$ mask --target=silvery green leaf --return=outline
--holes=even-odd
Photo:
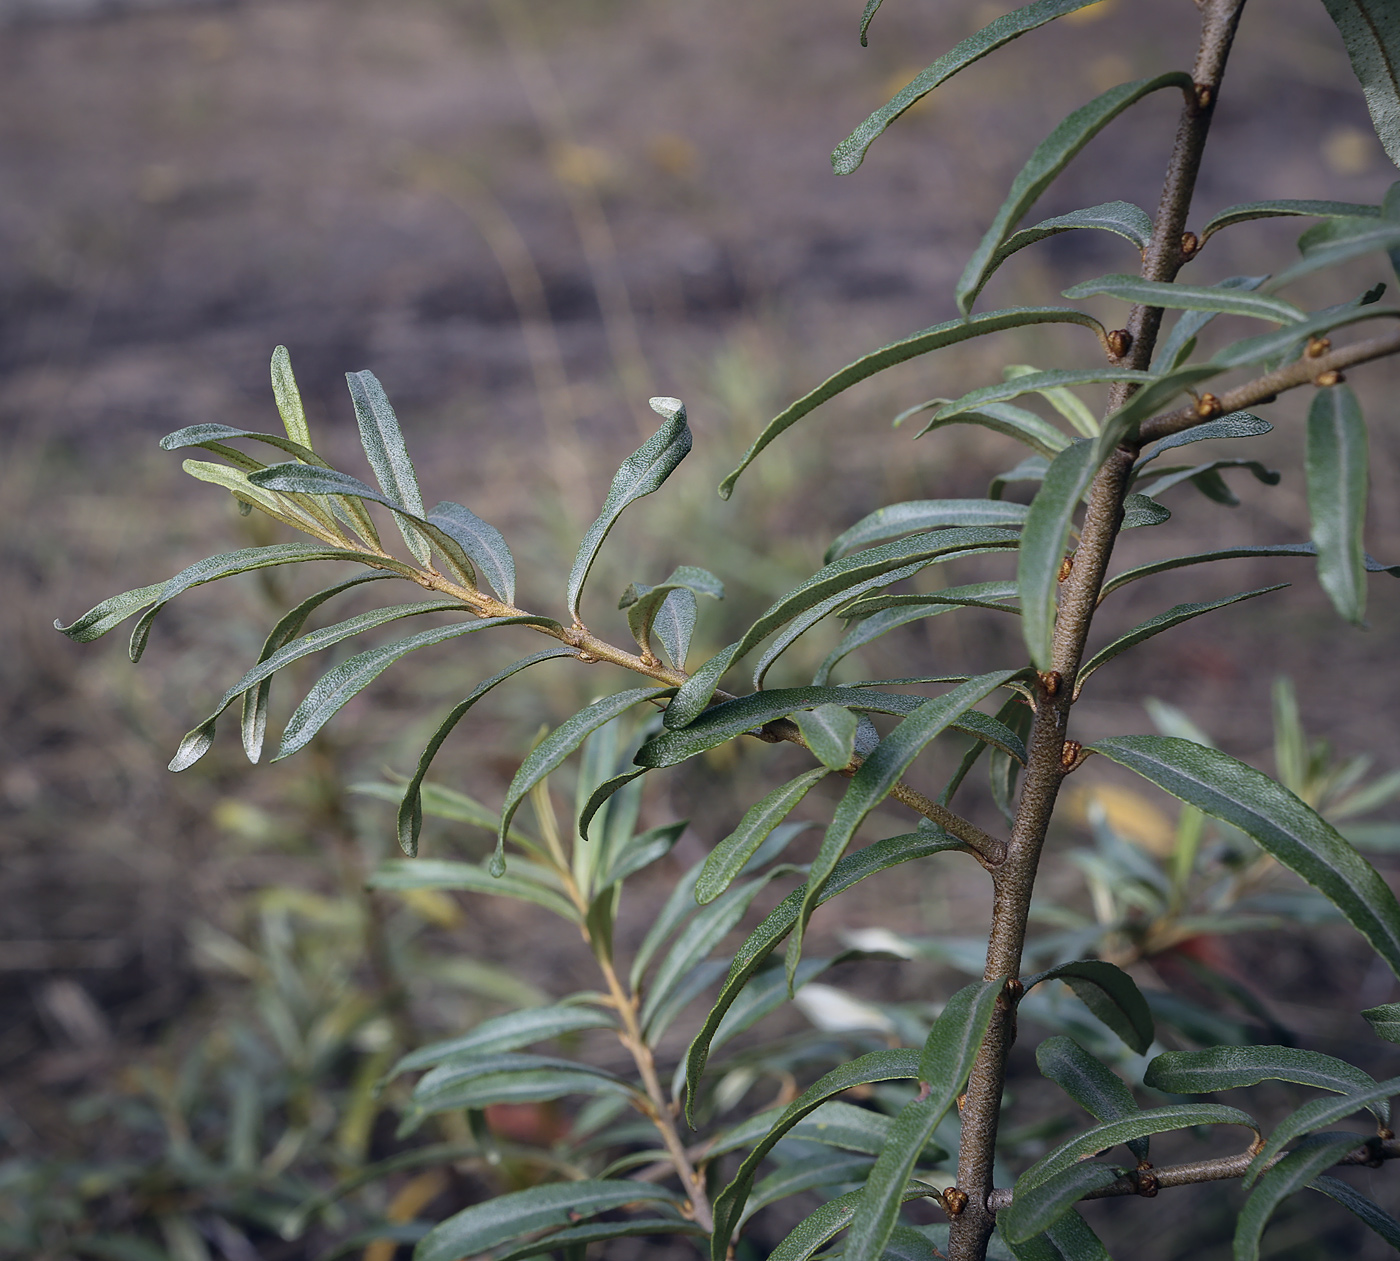
[[[996,525],[1012,527],[1023,523],[1026,506],[999,500],[952,499],[948,500],[921,500],[889,505],[868,515],[838,536],[828,548],[823,560],[828,563],[857,550],[909,533],[954,527]]]
[[[1042,671],[1049,669],[1056,612],[1055,597],[1074,512],[1091,482],[1097,466],[1093,441],[1083,440],[1066,449],[1049,465],[1041,488],[1030,506],[1018,555],[1017,583],[1022,616],[1022,632],[1033,663]]]
[[[1177,88],[1187,93],[1195,91],[1190,76],[1180,71],[1116,86],[1066,117],[1038,147],[1017,176],[1006,199],[965,268],[956,290],[959,309],[966,315],[989,274],[993,258],[1023,216],[1072,159],[1108,123],[1145,96],[1164,88]]]
[[[1140,305],[1245,316],[1286,324],[1297,322],[1305,316],[1302,310],[1288,302],[1237,288],[1191,286],[1173,282],[1152,281],[1129,275],[1113,274],[1083,282],[1065,291],[1063,295],[1075,300],[1102,294]]]
[[[1357,626],[1364,622],[1366,587],[1362,540],[1368,485],[1368,449],[1366,428],[1357,399],[1348,386],[1338,385],[1316,391],[1308,414],[1306,458],[1308,500],[1320,583],[1340,615]]]
[[[579,623],[579,602],[586,579],[608,533],[627,506],[658,489],[691,450],[693,440],[687,424],[685,408],[678,398],[658,397],[650,400],[651,406],[665,421],[653,436],[624,461],[616,473],[600,514],[585,534],[572,567],[567,588],[567,604],[570,615]]]
[[[345,374],[356,414],[362,445],[377,480],[386,497],[414,517],[423,518],[424,507],[415,472],[409,457],[397,419],[382,387],[371,371],[359,371]],[[420,531],[397,515],[396,520],[408,546],[420,563],[428,563],[430,550]]]
[[[1354,71],[1362,87],[1376,132],[1391,160],[1400,166],[1400,21],[1393,7],[1384,0],[1322,0],[1341,34]]]
[[[427,521],[454,541],[484,575],[499,598],[507,604],[514,604],[516,572],[514,560],[509,548],[499,531],[463,506],[451,501],[441,501],[427,515]]]
[[[1028,445],[1041,456],[1049,459],[1069,445],[1071,439],[1054,426],[1031,411],[1008,402],[990,402],[981,408],[931,420],[915,436],[922,437],[934,430],[952,424],[972,424],[1009,436]],[[950,400],[936,399],[902,413],[894,419],[896,425],[909,416],[943,405]]]
[[[783,432],[823,403],[855,384],[893,365],[978,336],[1011,328],[1047,323],[1073,323],[1092,329],[1101,341],[1106,335],[1101,324],[1090,316],[1071,308],[1049,307],[1014,308],[951,320],[910,335],[870,353],[839,371],[772,420],[746,452],[738,467],[724,479],[719,488],[722,498],[728,498],[739,477],[760,452]]]
[[[695,899],[702,904],[712,901],[728,888],[769,835],[801,801],[813,785],[829,773],[825,765],[811,769],[773,790],[748,809],[734,831],[718,843],[704,862],[695,889]]]
[[[848,766],[853,755],[858,718],[852,709],[827,703],[808,711],[795,711],[793,718],[813,754],[827,767],[834,770],[842,770]]]
[[[870,145],[898,116],[959,71],[1019,36],[1065,14],[1084,7],[1095,0],[1037,0],[998,18],[957,45],[924,70],[892,99],[869,116],[831,155],[833,170],[838,174],[849,174],[858,168]],[[863,37],[880,0],[867,0],[867,10],[862,19]]]

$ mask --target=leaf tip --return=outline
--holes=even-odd
[[[680,399],[670,396],[657,396],[649,399],[648,403],[652,410],[665,419],[671,421],[678,420],[685,422],[686,412],[685,406]]]

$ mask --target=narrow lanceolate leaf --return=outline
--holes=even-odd
[[[850,762],[853,755],[858,719],[856,714],[852,709],[836,705],[821,705],[810,711],[796,711],[793,717],[809,748],[819,761],[832,770],[843,770]]]
[[[1064,14],[1086,6],[1095,0],[1039,0],[1002,16],[961,42],[922,72],[886,104],[878,109],[835,149],[831,159],[836,174],[849,174],[858,168],[869,146],[898,116],[959,71],[1019,36]],[[877,0],[869,0],[862,25],[862,35],[878,5]]]
[[[580,837],[585,842],[589,840],[588,829],[597,812],[619,791],[632,781],[646,773],[648,767],[633,771],[625,772],[607,780],[596,788],[589,797],[579,815],[577,824]]]
[[[422,497],[397,419],[382,387],[372,372],[360,371],[345,374],[356,414],[362,444],[372,470],[384,494],[407,512],[421,518],[425,512]],[[427,563],[431,551],[421,533],[409,523],[396,516],[405,541],[420,563]]]
[[[452,730],[478,701],[496,686],[525,668],[543,661],[563,657],[577,657],[574,649],[560,647],[545,650],[518,660],[479,685],[447,714],[428,742],[399,803],[396,820],[399,843],[405,854],[411,857],[416,856],[423,818],[422,785],[434,758]]]
[[[493,1254],[495,1261],[522,1261],[526,1258],[562,1251],[564,1256],[579,1256],[590,1243],[639,1236],[693,1236],[707,1233],[698,1224],[674,1217],[651,1218],[605,1221],[570,1227],[501,1253]]]
[[[1387,1101],[1400,1093],[1400,1077],[1392,1077],[1364,1090],[1353,1091],[1340,1098],[1323,1098],[1310,1101],[1279,1123],[1263,1145],[1246,1175],[1246,1186],[1266,1168],[1275,1155],[1300,1136],[1318,1131],[1378,1102]],[[1359,1145],[1362,1140],[1358,1135],[1352,1145]]]
[[[1170,436],[1151,445],[1137,460],[1135,468],[1140,469],[1166,451],[1203,440],[1259,436],[1271,432],[1274,426],[1262,418],[1246,412],[1233,412]]]
[[[1111,232],[1129,241],[1141,251],[1145,249],[1152,233],[1153,225],[1149,216],[1137,206],[1124,201],[1114,201],[1047,219],[1031,227],[1014,233],[994,253],[989,261],[983,282],[993,274],[1008,257],[1022,249],[1058,233],[1078,229],[1096,229]]]
[[[339,709],[395,662],[407,653],[457,637],[504,625],[558,626],[548,619],[531,616],[519,616],[484,620],[436,628],[355,655],[331,670],[318,681],[288,720],[275,761],[288,757],[300,750]]]
[[[249,438],[278,448],[313,466],[330,467],[306,446],[289,438],[215,423],[205,423],[185,427],[164,436],[159,443],[162,450],[170,451],[192,447],[204,447],[211,450],[231,438]]]
[[[1177,319],[1170,332],[1159,343],[1153,362],[1154,371],[1169,372],[1181,366],[1195,349],[1199,333],[1217,317],[1213,311],[1186,311]],[[1218,282],[1217,288],[1223,289],[1255,291],[1268,280],[1269,275],[1233,276]]]
[[[1355,73],[1362,87],[1376,132],[1392,161],[1400,166],[1400,22],[1394,9],[1386,0],[1322,0],[1341,34]]]
[[[1154,1024],[1146,1001],[1133,979],[1113,964],[1099,960],[1080,960],[1065,963],[1025,979],[1026,990],[1043,981],[1055,979],[1064,981],[1097,1018],[1121,1038],[1133,1051],[1144,1054],[1155,1038]]]
[[[1374,868],[1326,821],[1293,794],[1257,770],[1222,753],[1179,738],[1162,736],[1127,736],[1100,741],[1090,748],[1133,770],[1180,799],[1239,828],[1282,863],[1324,894],[1371,943],[1392,969],[1400,976],[1400,902]]]
[[[1167,469],[1162,476],[1143,489],[1142,496],[1155,498],[1182,482],[1190,481],[1207,497],[1230,506],[1239,506],[1240,500],[1220,475],[1221,470],[1239,468],[1247,469],[1259,481],[1267,485],[1277,485],[1281,479],[1280,473],[1269,469],[1258,461],[1242,459],[1221,459],[1197,465]]]
[[[285,564],[316,560],[364,560],[363,554],[348,550],[303,544],[278,544],[265,547],[248,548],[207,558],[190,566],[163,583],[122,593],[103,601],[66,627],[55,621],[55,628],[76,642],[86,643],[101,637],[134,613],[147,609],[141,623],[146,631],[155,614],[171,600],[190,588],[236,574]],[[138,660],[145,641],[144,633],[131,659]]]
[[[1367,432],[1358,401],[1348,386],[1338,385],[1316,391],[1307,420],[1306,469],[1308,499],[1319,580],[1338,613],[1355,625],[1364,622],[1366,591],[1362,534],[1366,509],[1368,470]]]
[[[1062,294],[1074,300],[1102,294],[1140,305],[1172,309],[1194,310],[1251,317],[1287,324],[1301,320],[1305,313],[1293,304],[1260,294],[1217,287],[1203,287],[1146,280],[1132,275],[1112,274],[1080,283]]]
[[[1241,222],[1272,217],[1377,217],[1380,213],[1379,206],[1320,200],[1278,199],[1239,204],[1228,207],[1212,216],[1200,233],[1201,245],[1217,231]]]
[[[1309,1184],[1311,1188],[1327,1195],[1345,1207],[1395,1249],[1400,1250],[1400,1222],[1342,1180],[1319,1175]]]
[[[464,1061],[441,1064],[420,1078],[413,1091],[399,1131],[400,1136],[410,1132],[428,1116],[456,1109],[488,1106],[493,1103],[541,1102],[573,1094],[618,1094],[631,1097],[639,1092],[624,1079],[601,1068],[572,1060],[516,1052],[474,1057]]]
[[[1266,1080],[1287,1081],[1347,1095],[1375,1087],[1375,1079],[1362,1070],[1342,1060],[1318,1052],[1291,1047],[1253,1046],[1219,1046],[1196,1052],[1167,1052],[1155,1057],[1146,1070],[1143,1082],[1152,1088],[1175,1094],[1200,1094],[1251,1086]],[[1389,1121],[1389,1101],[1381,1099],[1370,1106],[1381,1122]]]
[[[335,543],[348,541],[331,515],[318,501],[305,497],[294,498],[267,490],[249,481],[249,474],[261,470],[262,464],[227,447],[219,447],[217,452],[233,465],[207,461],[184,460],[182,470],[196,479],[222,487],[230,492],[243,511],[256,507],[274,519],[325,541]]]
[[[866,4],[861,18],[859,34],[862,47],[868,46],[868,31],[870,23],[883,0],[866,0]]]
[[[274,349],[271,360],[271,383],[277,407],[289,439],[305,448],[311,448],[312,444],[301,398],[291,366],[289,354],[286,347],[279,345]]]
[[[211,748],[217,719],[232,702],[250,689],[259,686],[279,670],[294,661],[354,636],[404,618],[430,613],[461,612],[461,605],[456,600],[412,603],[373,610],[293,640],[264,658],[226,691],[211,714],[183,738],[169,766],[172,771],[183,771],[196,762]],[[333,589],[311,598],[319,603],[349,583]]]
[[[929,1087],[926,1095],[905,1106],[891,1127],[889,1142],[878,1157],[852,1221],[843,1254],[850,1261],[879,1261],[895,1224],[903,1194],[923,1148],[965,1084],[1003,988],[1004,977],[967,986],[952,996],[934,1025],[920,1055],[918,1078]]]
[[[767,1261],[807,1261],[814,1256],[850,1222],[864,1199],[864,1190],[856,1190],[837,1197],[823,1205],[797,1225],[767,1256]],[[930,1197],[930,1189],[921,1183],[912,1183],[901,1192],[901,1202]],[[841,1256],[850,1256],[849,1251],[843,1251]]]
[[[596,701],[574,715],[548,734],[533,750],[518,769],[509,787],[498,833],[497,847],[492,862],[493,871],[504,871],[504,843],[511,819],[526,795],[583,743],[591,733],[634,705],[669,695],[674,689],[653,687],[632,689]]]
[[[1271,291],[1285,287],[1304,275],[1373,253],[1390,253],[1400,246],[1400,223],[1386,216],[1379,218],[1329,219],[1304,232],[1298,243],[1302,256],[1300,260],[1274,277],[1267,286]]]
[[[898,602],[887,605],[882,609],[870,608],[862,601],[851,608],[859,611],[859,619],[821,664],[813,677],[813,685],[826,685],[834,667],[853,652],[902,625],[953,611],[960,607],[981,607],[1015,615],[1020,611],[1015,605],[973,597],[965,599],[946,598],[946,593],[940,592],[933,597],[905,596],[887,597]],[[999,590],[1014,586],[1004,583],[978,585]]]
[[[918,332],[871,353],[842,369],[774,418],[749,448],[738,467],[725,478],[719,489],[721,496],[728,499],[739,477],[763,449],[782,433],[821,404],[855,384],[887,368],[919,356],[978,336],[1011,328],[1046,323],[1073,323],[1092,329],[1102,342],[1106,336],[1101,323],[1089,316],[1072,308],[1050,307],[1028,307],[1007,309],[949,321]]]
[[[973,411],[966,411],[944,418],[934,417],[915,436],[922,437],[934,430],[952,424],[973,424],[1013,438],[1026,444],[1043,457],[1051,459],[1071,443],[1071,438],[1033,412],[1008,402],[993,402]],[[941,406],[949,400],[935,399],[902,413],[894,419],[896,425],[909,416]]]
[[[516,572],[513,557],[507,544],[498,530],[461,505],[450,501],[441,501],[427,514],[427,521],[454,541],[470,559],[472,563],[485,577],[498,597],[507,604],[514,604]]]
[[[1081,440],[1053,459],[1041,488],[1030,505],[1018,555],[1017,583],[1021,606],[1023,635],[1035,666],[1045,672],[1050,666],[1056,607],[1056,590],[1074,513],[1095,472],[1094,443]]]
[[[868,1155],[847,1153],[833,1150],[819,1155],[789,1162],[757,1183],[746,1209],[746,1220],[764,1207],[795,1194],[820,1188],[862,1182],[871,1167],[871,1159]]]
[[[1264,1175],[1241,1209],[1233,1242],[1233,1261],[1258,1261],[1261,1238],[1267,1223],[1283,1200],[1290,1195],[1307,1187],[1321,1172],[1334,1164],[1358,1145],[1358,1135],[1326,1134],[1305,1141],[1287,1155]]]
[[[1050,1229],[1073,1210],[1073,1205],[1091,1192],[1112,1184],[1119,1176],[1117,1171],[1109,1166],[1093,1162],[1078,1162],[1064,1169],[1035,1186],[1022,1190],[1018,1184],[1011,1206],[998,1214],[998,1228],[1008,1243],[1021,1244]]]
[[[1347,304],[1308,315],[1304,320],[1274,331],[1232,343],[1213,356],[1206,367],[1219,371],[1240,367],[1267,363],[1291,352],[1300,342],[1314,335],[1324,335],[1342,327],[1373,319],[1391,319],[1400,317],[1400,308],[1370,304],[1359,306]],[[1393,225],[1393,244],[1400,249],[1400,222]]]
[[[1210,602],[1179,604],[1139,625],[1101,649],[1080,669],[1075,682],[1075,696],[1079,694],[1086,680],[1099,668],[1118,655],[1156,635],[1210,611],[1282,589],[1290,584],[1277,584],[1264,588],[1241,593]]]
[[[932,424],[945,423],[966,414],[982,411],[986,406],[1007,401],[1025,394],[1067,389],[1071,386],[1125,381],[1144,383],[1154,380],[1153,374],[1124,368],[1038,371],[1016,375],[1001,383],[976,389],[946,404],[935,414]]]
[[[572,567],[567,588],[567,602],[570,615],[579,623],[579,602],[588,574],[607,535],[623,511],[633,502],[656,491],[691,450],[693,439],[688,427],[684,405],[676,398],[658,397],[650,400],[651,408],[665,419],[654,435],[624,461],[616,473],[600,514],[585,534]]]
[[[799,889],[790,894],[762,921],[736,951],[721,992],[687,1054],[687,1119],[692,1125],[695,1098],[715,1034],[740,993],[796,923],[804,892]],[[826,902],[872,874],[933,854],[966,848],[953,838],[941,833],[919,832],[878,841],[842,859],[833,871],[820,900]]]
[[[1147,563],[1116,575],[1105,583],[1101,593],[1101,599],[1127,583],[1173,569],[1226,559],[1262,557],[1312,557],[1316,555],[1315,544],[1304,543],[1224,549]],[[1400,577],[1400,566],[1387,566],[1366,555],[1363,562],[1367,572],[1386,572]]]
[[[1045,1040],[1036,1049],[1036,1060],[1042,1075],[1053,1081],[1092,1116],[1101,1122],[1119,1119],[1140,1110],[1128,1086],[1106,1065],[1091,1055],[1070,1038],[1060,1035]],[[1145,1160],[1149,1152],[1148,1139],[1130,1139],[1128,1146],[1138,1160]]]
[[[1020,525],[1024,520],[1026,509],[1024,505],[998,500],[953,499],[911,501],[887,506],[868,515],[838,536],[828,548],[823,560],[827,564],[850,553],[905,534],[955,527],[986,526],[990,525],[1012,527]]]
[[[387,579],[393,575],[371,573],[331,586],[311,596],[284,615],[269,633],[259,657],[259,663],[265,662],[297,635],[312,612],[335,595],[365,583]],[[266,677],[255,687],[243,692],[241,723],[241,734],[245,753],[251,763],[256,764],[260,759],[265,736],[271,679]]]
[[[1400,1043],[1400,1004],[1387,1004],[1363,1010],[1361,1014],[1367,1021],[1376,1035],[1387,1041]]]
[[[499,1196],[467,1209],[440,1223],[417,1245],[413,1261],[459,1261],[538,1231],[567,1227],[582,1219],[634,1203],[656,1203],[679,1204],[681,1197],[657,1184],[623,1180],[555,1182]]]
[[[963,713],[1015,676],[1018,671],[998,671],[972,678],[942,696],[923,703],[886,736],[856,772],[835,812],[809,872],[800,914],[788,952],[788,969],[790,977],[799,960],[805,928],[835,867],[868,814],[885,798],[921,751]]]
[[[826,1101],[856,1086],[891,1080],[911,1079],[917,1073],[918,1053],[911,1049],[874,1051],[828,1072],[784,1109],[766,1135],[742,1162],[733,1179],[714,1200],[715,1229],[712,1238],[713,1261],[724,1261],[731,1236],[742,1214],[754,1182],[756,1171],[772,1148],[800,1121]]]
[[[1081,1161],[1131,1140],[1195,1126],[1214,1125],[1239,1125],[1258,1133],[1258,1128],[1253,1119],[1238,1109],[1217,1105],[1195,1104],[1173,1104],[1162,1108],[1143,1110],[1113,1121],[1102,1123],[1068,1140],[1040,1159],[1017,1180],[1012,1201]]]
[[[482,866],[464,862],[417,859],[385,861],[366,881],[371,888],[400,891],[422,889],[474,892],[509,897],[539,905],[572,922],[579,920],[577,909],[553,888],[529,877],[516,874],[494,877]]]
[[[595,1007],[567,1004],[558,1004],[542,1007],[527,1008],[480,1022],[468,1034],[422,1047],[401,1057],[387,1075],[392,1078],[406,1072],[430,1068],[447,1061],[510,1051],[588,1029],[618,1027],[616,1019],[607,1012]]]
[[[966,314],[990,272],[991,261],[1012,230],[1073,157],[1114,118],[1141,99],[1158,90],[1175,87],[1189,93],[1194,90],[1189,74],[1174,72],[1114,87],[1070,115],[1040,144],[1016,178],[1007,198],[966,266],[957,288],[958,308]]]
[[[819,766],[774,789],[747,811],[734,831],[716,845],[702,867],[695,889],[695,900],[702,905],[712,901],[727,889],[772,832],[802,800],[813,785],[828,774],[827,767]]]
[[[629,629],[643,651],[650,651],[650,638],[654,629],[663,641],[677,668],[682,668],[694,622],[697,593],[723,600],[723,584],[708,571],[694,566],[679,566],[667,580],[653,587],[635,583],[626,588],[618,607],[627,611]],[[691,597],[688,601],[670,599],[686,593]],[[663,610],[668,610],[668,616],[663,620]]]

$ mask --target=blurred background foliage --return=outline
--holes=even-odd
[[[1186,1],[1107,0],[1010,47],[910,114],[851,179],[829,174],[831,145],[927,61],[1006,5],[890,2],[863,51],[849,0],[535,0],[244,0],[240,3],[0,0],[0,407],[4,577],[0,797],[0,1253],[18,1258],[200,1261],[395,1255],[392,1238],[355,1238],[367,1222],[426,1220],[533,1176],[529,1164],[421,1164],[394,1134],[402,1094],[375,1082],[403,1049],[589,983],[589,959],[529,908],[478,898],[364,892],[364,873],[394,846],[390,807],[351,786],[407,770],[440,711],[507,659],[480,645],[411,659],[364,695],[303,757],[251,774],[230,738],[179,778],[162,770],[182,733],[256,653],[267,627],[310,580],[279,573],[200,591],[167,612],[139,669],[114,644],[83,650],[50,630],[116,588],[155,580],[210,552],[275,538],[154,449],[161,433],[200,421],[272,429],[267,353],[287,343],[320,441],[335,462],[358,469],[344,370],[373,368],[393,397],[430,499],[457,498],[503,528],[521,564],[523,601],[553,612],[575,541],[660,391],[688,401],[697,450],[670,485],[620,523],[592,580],[588,621],[621,627],[605,597],[694,561],[697,537],[730,596],[701,620],[695,660],[818,563],[829,540],[880,502],[976,492],[1016,457],[981,430],[936,435],[906,455],[886,420],[913,401],[986,383],[1005,343],[903,368],[842,397],[812,426],[813,442],[775,447],[726,506],[712,487],[773,410],[861,350],[951,315],[951,282],[1045,121],[1122,78],[1169,68],[1190,55]],[[1290,1037],[1324,1048],[1368,1035],[1331,1012],[1393,1000],[1392,980],[1242,839],[1126,786],[1096,758],[1063,816],[1038,921],[1047,955],[1071,939],[1129,966],[1216,1038]],[[1103,670],[1079,711],[1085,731],[1190,727],[1279,776],[1395,871],[1400,696],[1392,640],[1344,629],[1307,577],[1286,592],[1176,631],[1148,656]],[[1315,2],[1250,6],[1201,181],[1200,210],[1270,196],[1378,201],[1391,177],[1333,28]],[[813,927],[816,939],[905,958],[847,964],[839,991],[852,1003],[926,1004],[950,991],[982,947],[965,936],[986,918],[981,880],[949,865],[937,885],[862,887]],[[617,930],[634,947],[671,882],[735,824],[744,804],[797,765],[789,752],[736,743],[649,786],[642,822],[693,821]],[[495,803],[534,733],[614,683],[576,669],[491,697],[438,758],[436,779]],[[1172,108],[1162,101],[1107,130],[1046,197],[1045,215],[1121,196],[1152,207]],[[1178,496],[1172,546],[1306,537],[1301,479],[1237,482],[1235,509]],[[853,678],[971,668],[1010,632],[972,610],[895,633],[847,664]],[[1021,255],[993,281],[995,305],[1050,301],[1084,263],[1119,266],[1122,244],[1070,232]],[[1399,438],[1382,424],[1374,435],[1369,550],[1391,562],[1400,554]],[[1169,1223],[1164,1205],[1104,1205],[1104,1220],[1173,1258],[1210,1234],[1212,1190],[1194,1219]],[[1217,277],[1274,267],[1297,228],[1273,223],[1215,238],[1194,267]],[[1370,1244],[1330,1217],[1322,1239],[1276,1227],[1276,1256],[1358,1255]],[[425,826],[424,854],[480,856],[487,834],[439,816]],[[1303,401],[1283,401],[1261,449],[1298,468]],[[541,1108],[494,1121],[497,1132],[547,1152],[563,1121]],[[1301,286],[1306,305],[1339,300],[1374,279],[1363,265]],[[1066,362],[1059,332],[1010,334],[1022,362]],[[348,1192],[305,1233],[288,1239],[288,1214],[343,1181]],[[1136,585],[1114,602],[1105,635],[1157,609]],[[1378,417],[1400,369],[1383,363],[1356,382]],[[852,1017],[817,987],[790,1026]],[[777,669],[797,680],[827,648],[816,636]],[[1026,1053],[1011,1084],[1023,1101],[1045,1087]],[[1272,562],[1239,562],[1222,582],[1272,581]],[[1398,589],[1378,581],[1371,615],[1393,625]],[[987,827],[999,816],[981,783],[964,804]],[[1123,564],[1161,547],[1138,530],[1122,541]],[[821,819],[836,790],[819,784],[798,817]],[[1045,1128],[1013,1131],[1010,1149],[1030,1153],[1054,1130]],[[412,1142],[471,1145],[450,1123]],[[991,576],[965,560],[952,582]],[[1260,654],[1280,618],[1291,633]]]

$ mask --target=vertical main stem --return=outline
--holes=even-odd
[[[1061,589],[1052,652],[1052,670],[1040,681],[1023,787],[1005,860],[993,870],[994,905],[984,977],[1010,977],[974,1065],[962,1103],[957,1188],[967,1196],[965,1205],[952,1219],[949,1245],[951,1261],[984,1261],[995,1218],[988,1205],[1007,1058],[1015,1038],[1015,1005],[1021,991],[1018,980],[1031,898],[1042,848],[1061,782],[1068,771],[1067,742],[1074,687],[1098,596],[1120,525],[1138,445],[1127,441],[1099,469],[1092,484],[1078,548]],[[1185,224],[1219,86],[1244,0],[1201,0],[1201,35],[1193,76],[1195,87],[1184,107],[1158,207],[1153,236],[1143,256],[1142,278],[1170,282],[1194,251],[1184,238]],[[1132,340],[1120,362],[1139,370],[1150,367],[1163,310],[1139,306],[1132,310],[1127,328]],[[1114,388],[1108,407],[1120,407],[1132,387]]]

